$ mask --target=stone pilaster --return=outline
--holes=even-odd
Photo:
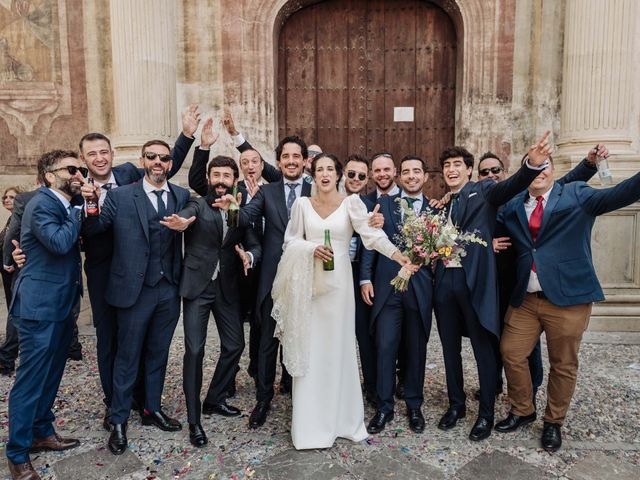
[[[118,152],[118,161],[139,157],[139,149],[144,142],[155,138],[165,140],[172,145],[178,132],[176,102],[176,75],[175,0],[111,0],[110,4],[113,69],[113,92],[115,115],[115,128],[112,141]]]
[[[638,152],[633,144],[634,136],[632,131],[634,91],[636,87],[634,53],[639,10],[637,0],[566,0],[561,119],[561,129],[557,143],[559,147],[557,157],[562,158],[566,166],[580,158],[598,141],[603,141],[620,161],[613,158],[613,170],[619,170],[622,178],[627,177],[629,165],[625,165],[628,156],[637,156]]]

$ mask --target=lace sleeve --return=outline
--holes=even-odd
[[[373,228],[368,225],[369,218],[369,214],[365,205],[357,194],[353,194],[346,199],[348,212],[354,229],[360,236],[365,247],[370,250],[375,250],[384,255],[390,258],[395,252],[397,248],[388,238],[385,232],[379,228]]]

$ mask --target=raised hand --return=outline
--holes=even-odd
[[[380,208],[380,204],[376,204],[374,208],[369,217],[368,225],[373,228],[382,228],[384,225],[384,216],[379,212]]]
[[[213,207],[222,209],[224,210],[228,210],[230,205],[232,204],[240,205],[242,200],[242,193],[238,192],[237,196],[235,199],[232,194],[226,194],[221,197],[217,198],[212,204]]]
[[[595,147],[590,150],[587,155],[587,161],[592,165],[597,166],[597,157],[608,158],[609,154],[608,150],[604,144],[598,143]]]
[[[195,221],[197,217],[193,216],[188,218],[184,218],[176,214],[172,214],[171,216],[165,216],[161,221],[160,219],[160,224],[172,230],[181,232],[187,229],[189,225]]]
[[[208,117],[203,125],[201,136],[201,148],[207,149],[217,141],[219,134],[213,130],[213,119],[210,117]]]
[[[254,197],[257,193],[259,189],[260,188],[255,179],[250,177],[246,177],[245,180],[245,185],[249,196]]]
[[[548,138],[551,132],[548,129],[539,140],[529,148],[527,156],[529,164],[533,166],[540,166],[544,161],[548,159],[551,154],[553,149],[549,142]]]
[[[238,255],[239,256],[243,263],[244,275],[247,276],[248,272],[251,267],[251,261],[249,256],[245,250],[238,245],[236,245],[235,250]]]
[[[451,197],[451,192],[447,192],[441,199],[433,199],[435,198],[430,199],[429,204],[430,207],[433,208],[441,209],[445,207],[449,202]]]
[[[236,128],[229,108],[225,106],[224,109],[224,114],[221,120],[221,124],[226,130],[230,136],[237,136],[238,132]]]
[[[14,239],[12,243],[15,247],[12,253],[12,257],[18,268],[22,268],[26,262],[26,256],[20,248],[20,245],[18,241]]]
[[[187,108],[182,114],[182,131],[185,136],[192,138],[197,130],[200,120],[200,115],[197,104],[190,104]]]
[[[96,198],[100,198],[101,190],[99,186],[86,182],[81,185],[81,195],[87,200],[95,200]]]

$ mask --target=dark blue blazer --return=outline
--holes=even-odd
[[[82,233],[89,237],[109,229],[113,229],[113,253],[108,284],[105,296],[106,302],[118,308],[128,308],[136,302],[141,290],[147,268],[150,248],[159,248],[149,243],[148,198],[143,188],[143,182],[117,188],[108,192],[104,204],[98,217],[87,217],[84,223]],[[174,244],[174,264],[173,268],[174,282],[178,285],[182,256],[182,233],[172,232],[176,237]],[[190,196],[188,190],[170,183],[169,187],[176,200],[176,213],[184,207]]]
[[[26,207],[22,219],[20,245],[28,259],[21,271],[14,287],[12,304],[10,308],[11,315],[25,319],[52,322],[64,321],[70,314],[78,296],[82,291],[81,260],[78,241],[82,224],[82,209],[72,209],[70,216],[62,203],[48,188],[41,187]]]
[[[256,303],[256,311],[260,312],[261,305],[270,294],[277,270],[278,264],[282,255],[282,249],[284,241],[284,236],[289,219],[287,213],[286,202],[283,181],[262,185],[258,192],[247,205],[240,208],[240,226],[250,226],[265,219],[265,225],[262,244],[262,261]],[[311,184],[302,181],[302,196],[311,196]]]
[[[563,185],[555,181],[545,208],[541,225],[535,243],[532,239],[524,206],[529,192],[523,192],[511,200],[500,213],[498,221],[508,232],[517,255],[517,276],[516,285],[510,302],[513,307],[519,307],[524,299],[532,264],[535,261],[539,281],[546,296],[555,305],[566,306],[605,300],[593,266],[591,247],[591,232],[596,217],[628,205],[640,199],[640,172],[614,187],[605,189],[595,189],[582,182],[575,182]]]
[[[477,244],[471,244],[466,247],[467,255],[461,259],[467,286],[471,294],[471,303],[481,325],[499,338],[501,331],[499,314],[497,276],[495,258],[491,243],[493,238],[498,208],[526,188],[538,174],[538,171],[523,165],[512,177],[498,183],[490,179],[486,179],[479,182],[469,182],[459,191],[458,219],[459,227],[462,232],[474,232],[487,242],[487,247]],[[446,268],[439,261],[436,266],[435,279],[436,290]]]
[[[85,268],[90,269],[95,266],[110,262],[113,251],[113,232],[109,230],[97,235],[82,239],[85,253]],[[140,181],[144,176],[144,170],[135,166],[133,163],[129,162],[112,167],[112,172],[119,187]],[[173,160],[172,168],[168,175],[170,179],[173,176],[180,170],[194,140],[181,133],[176,141],[175,145],[171,152]]]
[[[373,329],[378,315],[387,301],[388,297],[393,293],[393,287],[390,283],[392,279],[396,277],[400,269],[398,263],[376,252],[363,248],[360,265],[360,281],[371,280],[374,286],[375,292],[371,315],[371,328]],[[416,298],[425,329],[425,331],[429,331],[432,317],[431,306],[431,295],[422,294],[422,292],[431,292],[433,288],[433,276],[430,266],[423,266],[411,279],[411,284],[416,294]],[[380,210],[385,219],[383,229],[391,241],[396,244],[395,237],[401,231],[401,216],[396,198],[400,198],[400,194],[392,196],[378,198]],[[423,195],[421,213],[429,209],[428,204],[429,200]]]

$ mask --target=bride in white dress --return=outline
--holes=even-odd
[[[334,155],[322,154],[313,161],[312,170],[317,189],[313,197],[299,197],[293,205],[285,237],[284,251],[273,286],[272,294],[274,301],[273,315],[277,323],[276,334],[283,345],[284,361],[293,378],[292,402],[293,406],[291,434],[295,449],[331,448],[337,436],[359,442],[368,437],[364,422],[364,409],[356,353],[354,293],[349,248],[354,230],[359,233],[365,247],[376,250],[403,265],[409,264],[409,259],[401,255],[383,231],[368,225],[369,215],[359,195],[343,196],[336,187],[341,175],[341,166]],[[335,266],[333,271],[323,271],[323,261],[332,258]],[[332,250],[324,246],[324,232],[330,230]]]

